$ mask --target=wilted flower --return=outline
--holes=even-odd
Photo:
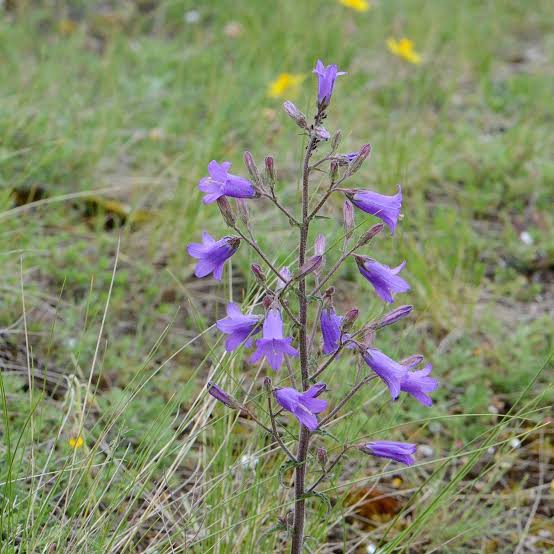
[[[323,412],[327,407],[327,401],[315,398],[325,391],[326,387],[325,383],[319,383],[314,385],[305,392],[302,393],[293,388],[282,388],[274,391],[274,395],[277,402],[286,410],[290,412],[297,418],[299,422],[312,431],[316,431],[318,424],[316,414]]]
[[[432,370],[432,365],[429,364],[422,369],[417,371],[408,371],[401,382],[401,390],[408,393],[425,406],[432,406],[432,400],[427,394],[437,389],[439,384],[437,380],[429,376]]]
[[[238,305],[232,302],[227,305],[227,317],[221,319],[216,322],[216,326],[219,331],[230,336],[226,339],[225,348],[227,352],[232,352],[244,342],[245,347],[250,346],[252,339],[252,335],[260,331],[258,325],[262,316],[252,315],[243,315]]]
[[[257,194],[252,183],[245,178],[227,173],[231,166],[231,162],[224,162],[220,164],[213,159],[208,166],[209,177],[202,178],[199,183],[199,188],[202,192],[206,193],[203,199],[204,204],[209,204],[214,202],[222,196],[228,196],[236,198],[254,198]]]
[[[212,273],[216,280],[221,280],[225,263],[237,250],[240,244],[240,240],[238,237],[226,236],[216,242],[210,234],[204,231],[202,234],[202,244],[198,243],[193,243],[188,246],[187,250],[189,255],[199,260],[196,265],[195,270],[195,276],[199,278],[204,277]]]
[[[392,398],[397,399],[401,390],[401,384],[408,371],[406,367],[390,358],[378,350],[369,348],[363,354],[363,358],[368,365],[385,383],[389,389]]]
[[[398,40],[390,37],[387,41],[387,45],[390,52],[404,59],[413,64],[420,64],[422,60],[420,55],[414,51],[414,46],[412,40],[406,38],[402,38]]]
[[[358,448],[363,452],[375,456],[390,459],[408,465],[412,465],[414,462],[413,454],[416,452],[417,444],[388,441],[374,441],[359,446]]]
[[[346,7],[347,7],[359,12],[365,12],[369,10],[373,5],[367,0],[339,0],[339,3]]]
[[[325,66],[319,59],[313,71],[318,77],[318,104],[321,110],[322,109],[329,105],[333,91],[336,77],[345,74],[345,72],[339,72],[337,64],[330,64],[329,66]]]
[[[276,371],[280,369],[285,355],[294,356],[298,356],[298,351],[291,345],[292,341],[291,337],[283,338],[283,323],[280,310],[276,308],[270,308],[266,315],[263,326],[263,338],[256,341],[256,350],[250,360],[252,364],[264,358],[266,358],[271,368]]]
[[[390,196],[381,194],[368,190],[353,190],[346,193],[346,195],[352,202],[356,206],[363,211],[379,218],[388,226],[392,236],[396,227],[402,204],[402,192],[399,184],[397,194]]]
[[[300,83],[304,80],[305,76],[301,74],[281,73],[270,85],[268,91],[268,97],[277,98],[287,95],[293,96],[297,93]]]
[[[406,266],[405,262],[394,268],[381,264],[373,259],[366,256],[354,255],[360,272],[373,286],[377,295],[386,302],[390,303],[394,303],[393,293],[399,293],[409,291],[410,287],[408,283],[397,274]]]

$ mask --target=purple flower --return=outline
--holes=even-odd
[[[225,405],[230,408],[239,409],[243,407],[232,397],[224,391],[212,381],[209,381],[207,385],[207,392],[217,400]]]
[[[286,410],[290,412],[297,418],[299,422],[312,431],[317,430],[318,424],[316,414],[323,412],[327,407],[327,401],[315,398],[325,391],[326,387],[325,383],[319,383],[314,385],[305,392],[302,393],[293,388],[285,388],[277,389],[274,393],[277,402]]]
[[[426,406],[432,406],[432,400],[427,394],[437,389],[439,384],[437,380],[429,376],[432,370],[432,365],[429,364],[419,371],[408,371],[401,382],[401,390],[411,395],[422,404]]]
[[[331,64],[326,67],[319,59],[313,71],[318,77],[318,105],[323,108],[329,105],[333,91],[336,77],[345,74],[345,72],[339,72],[337,65]]]
[[[341,331],[344,318],[343,316],[338,316],[333,306],[323,308],[320,319],[321,330],[323,338],[323,353],[326,355],[335,352],[339,346],[342,331]],[[343,334],[343,342],[351,337],[349,334]],[[349,344],[347,348],[352,348],[354,344]]]
[[[387,314],[372,324],[371,328],[376,330],[393,324],[408,316],[413,310],[413,306],[409,305],[405,305],[397,308]]]
[[[271,368],[276,371],[280,369],[283,361],[285,353],[290,356],[298,356],[298,351],[291,345],[292,341],[291,337],[283,338],[283,323],[280,310],[276,308],[270,308],[266,315],[263,326],[263,338],[256,341],[256,350],[250,360],[252,364],[264,358],[266,358]]]
[[[232,352],[244,342],[246,348],[251,345],[252,339],[252,335],[259,332],[258,325],[261,317],[256,315],[243,315],[238,305],[232,302],[227,305],[227,317],[221,319],[216,322],[216,326],[220,332],[230,336],[226,339],[225,347],[227,352]]]
[[[378,457],[394,460],[411,466],[414,462],[413,455],[417,448],[416,444],[390,441],[375,441],[359,446],[359,449],[363,452]]]
[[[370,348],[364,352],[363,357],[368,366],[383,380],[389,389],[392,399],[398,398],[401,390],[401,384],[408,371],[406,367],[399,363],[391,359],[379,350]]]
[[[396,227],[402,204],[402,192],[399,184],[397,194],[390,196],[381,194],[367,190],[354,190],[346,193],[347,197],[351,200],[353,204],[363,211],[379,218],[388,226],[392,236]]]
[[[214,202],[222,196],[228,196],[236,198],[252,198],[256,196],[256,191],[251,182],[242,177],[227,173],[231,166],[231,162],[224,162],[220,164],[213,159],[208,165],[209,177],[202,178],[199,183],[199,188],[202,192],[206,193],[203,199],[204,204],[209,204]]]
[[[390,303],[394,303],[393,293],[399,293],[409,291],[410,287],[408,283],[397,274],[406,266],[405,262],[394,268],[381,264],[375,260],[366,256],[354,255],[360,272],[373,286],[378,296],[386,302]]]
[[[281,278],[277,278],[277,281],[275,287],[276,292],[280,291],[291,279],[292,275],[290,271],[288,266],[283,266],[279,272],[279,274]]]
[[[204,277],[212,273],[216,280],[221,280],[225,262],[236,252],[240,244],[240,240],[238,237],[226,236],[216,242],[207,232],[202,232],[202,244],[198,243],[193,243],[188,246],[187,250],[189,255],[199,260],[196,265],[195,272],[195,276],[199,278]]]

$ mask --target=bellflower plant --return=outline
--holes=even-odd
[[[333,461],[320,443],[334,437],[325,429],[337,419],[348,402],[356,395],[361,395],[370,381],[383,382],[393,400],[404,393],[425,406],[431,405],[431,394],[438,386],[438,381],[431,377],[431,364],[417,371],[424,358],[418,353],[400,361],[393,360],[373,345],[381,329],[394,325],[409,317],[413,309],[412,305],[403,305],[371,321],[360,321],[362,311],[355,307],[339,316],[334,306],[335,286],[340,286],[339,271],[345,264],[358,268],[385,306],[410,290],[410,285],[400,274],[407,263],[391,268],[366,255],[364,251],[387,225],[392,236],[399,228],[403,200],[401,187],[393,196],[354,185],[346,189],[344,183],[354,178],[371,153],[371,146],[365,143],[355,152],[339,154],[341,132],[330,133],[324,126],[338,76],[344,75],[335,64],[325,65],[318,59],[314,72],[317,78],[317,97],[314,118],[310,118],[288,100],[284,103],[284,111],[300,129],[305,140],[298,202],[288,206],[280,196],[275,158],[266,155],[263,169],[259,168],[250,152],[243,154],[248,177],[229,174],[231,163],[211,161],[208,166],[209,175],[198,183],[205,204],[216,203],[224,221],[233,233],[217,241],[204,231],[201,242],[189,245],[188,252],[196,260],[195,275],[200,278],[210,275],[220,281],[227,262],[244,243],[257,258],[250,268],[262,302],[254,305],[254,313],[244,313],[237,302],[228,303],[226,316],[216,321],[216,330],[226,336],[225,352],[234,352],[241,346],[255,348],[247,360],[261,371],[268,367],[276,373],[284,367],[288,370],[273,374],[276,384],[266,375],[263,381],[268,410],[258,413],[249,404],[254,398],[235,399],[215,382],[208,382],[207,392],[226,408],[246,414],[277,444],[294,472],[294,500],[291,512],[280,518],[282,530],[288,532],[291,554],[300,554],[304,547],[306,504],[309,497],[322,498],[318,488],[344,456],[357,450],[375,457],[409,465],[415,462],[416,444],[392,441],[388,431],[377,441],[344,444]],[[278,243],[272,252],[265,252],[257,240],[250,213],[261,205],[264,215],[271,204],[298,237],[295,247],[280,253]],[[312,227],[333,194],[343,198],[342,219],[342,248],[337,261],[327,266],[332,250],[325,245],[336,244],[336,238],[314,233]],[[358,369],[339,377],[353,385],[343,398],[333,403],[328,397],[324,374],[331,370],[339,355],[347,350]],[[354,221],[357,210],[382,220],[368,227]],[[312,460],[321,468],[321,474],[310,482]],[[287,266],[274,262],[286,256]],[[327,185],[321,185],[321,175],[327,175]],[[317,175],[317,187],[312,183]]]

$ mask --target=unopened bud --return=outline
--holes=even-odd
[[[324,298],[330,301],[335,293],[335,287],[331,286],[332,287],[327,288],[324,294]]]
[[[328,461],[328,457],[326,449],[321,447],[317,449],[316,454],[317,460],[323,470],[325,470],[327,466]]]
[[[224,391],[212,381],[209,381],[207,385],[207,392],[217,400],[225,405],[230,408],[243,411],[244,407],[234,398],[230,395]]]
[[[352,203],[348,199],[344,201],[343,210],[343,223],[347,239],[350,238],[355,224],[354,215],[354,208]]]
[[[249,151],[245,151],[243,157],[245,165],[250,175],[253,182],[255,186],[260,186],[262,181],[259,171],[255,163],[252,155]]]
[[[316,239],[314,245],[314,250],[315,254],[321,256],[325,253],[326,241],[325,237],[323,234],[319,234]]]
[[[251,271],[255,277],[258,282],[262,284],[266,282],[266,276],[261,267],[259,264],[252,264],[251,267]]]
[[[333,153],[338,149],[342,140],[342,134],[341,130],[337,130],[333,137],[331,144],[331,148]]]
[[[237,198],[236,200],[238,209],[238,215],[240,219],[244,225],[248,225],[249,221],[249,211],[248,204],[245,199],[241,198]]]
[[[336,160],[332,160],[330,164],[330,170],[329,174],[331,182],[335,183],[337,179],[339,166],[338,162]]]
[[[358,247],[361,247],[369,242],[384,229],[384,224],[380,223],[373,226],[361,236],[358,242]]]
[[[274,300],[273,296],[272,296],[268,294],[263,298],[262,304],[265,309],[270,309],[273,304]]]
[[[359,170],[365,160],[369,155],[371,151],[371,145],[367,144],[360,149],[357,156],[353,160],[350,165],[349,172],[350,174],[354,174],[355,172]]]
[[[272,381],[270,377],[266,376],[263,383],[266,390],[269,394],[272,390]]]
[[[221,213],[223,218],[229,227],[234,227],[236,221],[230,205],[226,197],[222,196],[217,199],[217,204]]]
[[[295,279],[300,279],[316,271],[321,267],[323,260],[323,256],[317,255],[310,258],[299,268],[299,272],[295,277]]]
[[[343,331],[347,331],[351,328],[353,324],[357,319],[359,314],[359,310],[356,308],[351,308],[345,315],[342,324],[342,329]]]
[[[288,100],[284,102],[283,107],[285,111],[289,117],[294,120],[299,127],[306,129],[307,127],[307,118],[292,102],[288,101]]]
[[[316,138],[320,140],[325,141],[329,140],[330,136],[330,133],[322,126],[316,126],[314,130],[314,134]]]
[[[372,329],[376,330],[395,323],[408,316],[413,310],[413,306],[409,305],[404,305],[406,306],[401,306],[393,310],[380,319],[370,325]]]
[[[410,356],[407,358],[400,361],[400,365],[401,364],[405,366],[409,369],[412,369],[419,365],[423,360],[425,358],[421,355],[417,354]]]

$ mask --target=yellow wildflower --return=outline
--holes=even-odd
[[[76,449],[78,449],[82,447],[84,443],[84,438],[80,435],[76,437],[71,437],[68,442],[70,447]]]
[[[347,7],[359,12],[365,12],[369,10],[373,5],[367,0],[339,0],[339,3],[346,7]]]
[[[414,47],[413,43],[410,39],[404,38],[397,40],[393,38],[389,38],[387,41],[387,45],[390,51],[394,54],[414,64],[420,64],[422,60],[421,56],[416,52],[414,51]]]
[[[298,90],[300,83],[304,80],[305,76],[301,74],[281,73],[270,85],[268,89],[268,97],[277,98],[287,95],[295,95]]]

